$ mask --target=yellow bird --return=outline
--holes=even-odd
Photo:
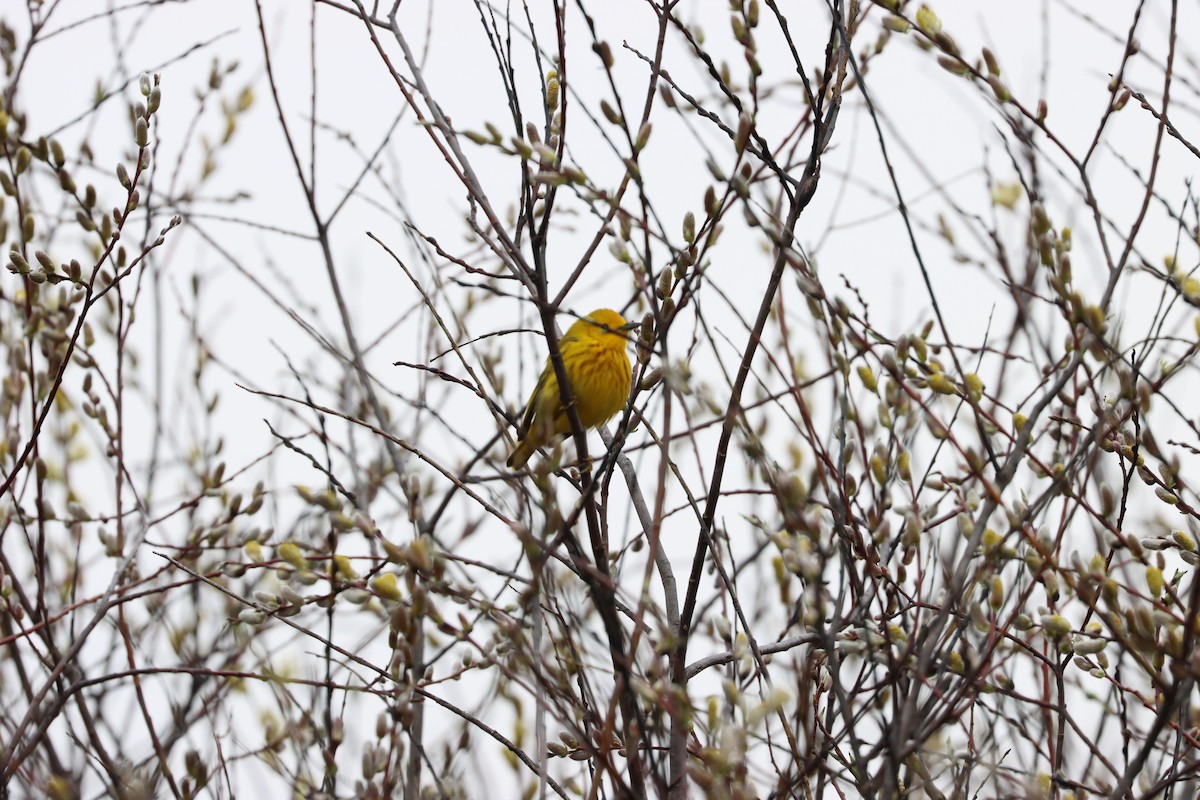
[[[558,343],[580,423],[586,430],[602,425],[624,407],[631,388],[631,365],[626,353],[626,331],[638,326],[638,322],[630,323],[612,309],[599,309],[573,323]],[[521,469],[535,451],[558,436],[571,434],[571,424],[563,404],[556,374],[549,357],[529,400],[522,421],[522,436],[506,463],[510,468]]]

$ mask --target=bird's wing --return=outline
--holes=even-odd
[[[542,372],[534,389],[530,395],[527,405],[522,418],[521,425],[522,435],[526,434],[531,429],[536,409],[543,391],[550,375],[553,374],[553,365],[548,361]]]
[[[554,368],[551,359],[547,357],[545,365],[536,385],[530,397],[522,418],[521,425],[523,433],[527,433],[530,429],[537,409],[538,403],[550,378],[555,377]],[[558,340],[560,354],[565,346],[575,341],[580,337],[567,333]]]

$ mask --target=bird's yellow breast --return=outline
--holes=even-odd
[[[582,347],[573,349],[569,360],[564,359],[564,366],[571,384],[581,424],[585,429],[598,426],[620,411],[628,397],[631,383],[631,366],[625,351],[625,341],[618,336],[599,338]],[[564,421],[569,431],[569,422]]]

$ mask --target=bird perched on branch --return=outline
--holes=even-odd
[[[630,323],[612,309],[599,309],[573,323],[559,342],[564,368],[577,414],[584,430],[600,426],[624,407],[631,388],[631,366],[626,351],[628,340],[625,332],[637,326],[638,322]],[[506,464],[513,469],[521,469],[536,450],[557,438],[571,433],[571,425],[553,365],[549,358],[530,397],[522,421],[522,435]]]

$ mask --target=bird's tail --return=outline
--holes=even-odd
[[[519,442],[507,461],[507,467],[517,470],[523,468],[536,450],[536,445],[532,443],[529,439],[524,439]]]

